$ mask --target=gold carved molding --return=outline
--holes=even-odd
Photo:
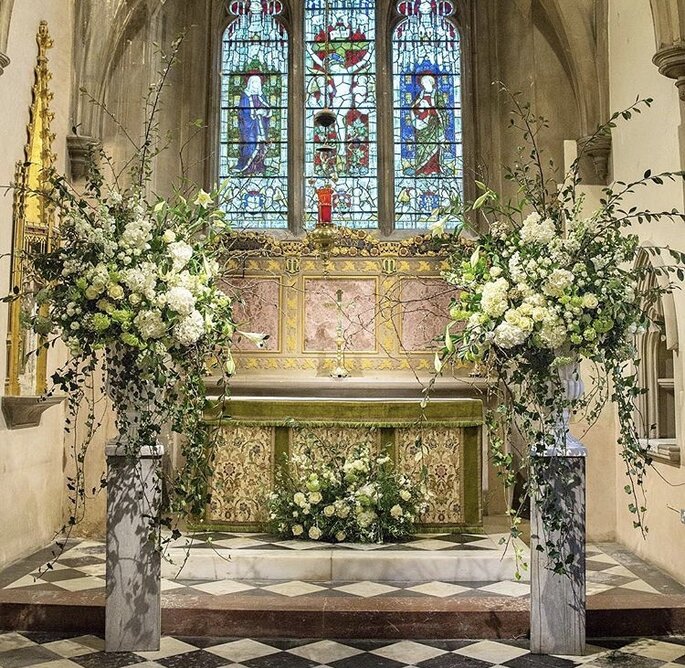
[[[24,158],[16,163],[14,184],[12,257],[10,283],[11,289],[21,294],[26,286],[25,258],[28,253],[49,250],[54,223],[54,210],[46,194],[50,191],[49,172],[55,162],[56,157],[52,149],[55,136],[50,129],[54,114],[50,108],[53,96],[48,85],[52,77],[49,70],[47,52],[53,45],[46,21],[41,21],[37,35],[38,55],[34,75]],[[7,343],[7,373],[5,391],[7,395],[42,394],[46,391],[47,353],[40,338],[33,338],[27,329],[22,327],[23,314],[33,311],[37,307],[19,298],[9,304]]]
[[[427,234],[417,234],[403,239],[393,240],[381,239],[366,230],[340,227],[335,245],[330,252],[330,258],[344,258],[367,257],[371,258],[445,257],[444,240]],[[226,247],[232,257],[282,257],[293,258],[316,257],[318,252],[315,246],[311,244],[307,237],[296,239],[280,238],[266,232],[254,231],[243,231],[227,237]],[[290,263],[288,271],[294,274],[297,263]]]

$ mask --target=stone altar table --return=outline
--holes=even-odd
[[[207,509],[204,526],[237,531],[261,531],[267,521],[266,500],[273,489],[275,473],[289,455],[301,448],[309,433],[324,443],[331,442],[351,447],[362,442],[368,442],[379,452],[387,452],[401,472],[417,478],[420,465],[415,459],[417,439],[421,439],[424,454],[423,463],[428,467],[428,486],[434,496],[428,511],[419,526],[422,531],[478,528],[482,526],[482,401],[471,398],[432,398],[423,410],[418,399],[392,395],[383,399],[319,396],[314,398],[313,397],[234,396],[224,403],[221,419],[214,421],[223,434],[215,456],[215,471],[211,485],[212,498]]]

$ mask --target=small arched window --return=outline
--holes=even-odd
[[[680,448],[678,440],[678,432],[675,384],[676,386],[674,357],[678,347],[677,325],[672,293],[667,293],[645,305],[651,324],[647,331],[638,337],[637,343],[638,355],[640,361],[638,369],[638,382],[644,393],[638,397],[636,423],[641,439],[655,457],[676,464],[680,463]],[[654,294],[658,284],[659,276],[655,271],[646,272],[640,292],[647,295]],[[649,256],[647,251],[642,251],[637,266],[660,263],[659,255]]]

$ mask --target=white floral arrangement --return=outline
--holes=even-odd
[[[174,204],[160,199],[151,205],[136,191],[126,194],[113,190],[98,201],[90,204],[74,197],[62,197],[59,208],[61,221],[58,243],[53,251],[33,259],[37,277],[45,286],[38,294],[38,303],[47,305],[47,311],[37,316],[33,325],[40,334],[59,333],[72,355],[81,355],[114,346],[135,350],[138,356],[169,357],[169,367],[185,355],[188,348],[208,344],[222,346],[230,356],[230,341],[234,333],[230,299],[217,285],[219,266],[212,247],[217,237],[227,231],[223,212],[213,206],[212,196],[201,190],[192,202],[180,197]]]
[[[416,521],[426,509],[429,496],[424,483],[416,483],[407,476],[394,471],[390,457],[385,454],[375,454],[367,443],[356,447],[349,453],[322,458],[321,449],[308,448],[291,457],[277,477],[276,491],[269,496],[270,523],[273,530],[284,537],[341,543],[364,543],[403,539],[412,533]]]
[[[454,324],[448,330],[461,328],[455,342],[448,334],[447,347],[459,346],[458,354],[465,361],[483,362],[494,354],[513,359],[520,355],[531,356],[535,350],[542,354],[599,359],[632,345],[632,336],[645,325],[643,310],[637,300],[637,275],[627,263],[635,258],[638,236],[631,234],[607,236],[603,211],[584,218],[578,207],[564,212],[563,221],[535,212],[523,216],[520,224],[514,219],[495,221],[488,234],[470,251],[470,255],[445,273],[446,280],[462,289],[449,312]]]
[[[513,537],[519,537],[520,512],[529,496],[539,507],[547,536],[562,536],[569,526],[568,508],[572,506],[576,474],[561,472],[562,458],[534,456],[566,452],[569,411],[575,411],[592,426],[609,400],[616,404],[619,420],[618,448],[626,467],[628,504],[635,526],[644,530],[644,499],[639,491],[651,462],[636,429],[634,400],[642,391],[637,384],[635,335],[661,323],[649,322],[651,305],[685,278],[684,254],[669,248],[641,247],[633,226],[661,219],[682,222],[685,216],[677,211],[648,212],[623,202],[643,187],[682,179],[680,171],[654,174],[649,170],[633,181],[603,188],[599,209],[589,211],[580,186],[580,155],[559,183],[548,173],[536,139],[546,124],[513,94],[512,128],[520,130],[526,143],[514,167],[505,174],[511,188],[508,196],[477,182],[481,195],[470,204],[455,202],[432,232],[446,243],[449,266],[443,277],[456,288],[442,349],[434,361],[439,374],[451,365],[473,365],[476,373],[487,378],[494,410],[485,411],[493,460],[499,465],[506,486],[513,488],[517,480],[524,480],[523,493],[510,510]],[[584,396],[567,396],[567,380],[579,386],[579,364],[585,361],[592,376],[592,389]],[[561,553],[562,539],[545,544],[555,571],[564,573],[575,556]],[[608,135],[620,117],[628,119],[652,101],[639,99],[632,107],[616,114],[589,140]],[[640,252],[664,256],[658,266],[637,262]],[[443,224],[456,217],[458,221],[455,233],[445,235]],[[553,472],[563,482],[556,486],[546,484]],[[646,280],[649,274],[658,274],[659,281]],[[513,444],[523,441],[527,447],[519,449]]]

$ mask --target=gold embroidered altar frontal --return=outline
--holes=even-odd
[[[215,455],[215,470],[211,485],[211,498],[205,518],[206,525],[227,530],[246,531],[262,530],[268,520],[266,506],[267,497],[273,490],[277,467],[286,465],[288,455],[299,450],[308,435],[313,435],[324,450],[329,442],[345,450],[365,441],[390,455],[399,471],[417,480],[420,466],[415,455],[420,448],[423,453],[421,463],[427,467],[429,489],[433,494],[428,511],[422,518],[421,529],[437,531],[480,527],[482,523],[482,460],[481,455],[482,401],[474,399],[433,399],[423,410],[417,400],[401,399],[376,400],[298,399],[272,399],[241,397],[225,401],[222,419],[215,422],[222,433],[221,445]]]

